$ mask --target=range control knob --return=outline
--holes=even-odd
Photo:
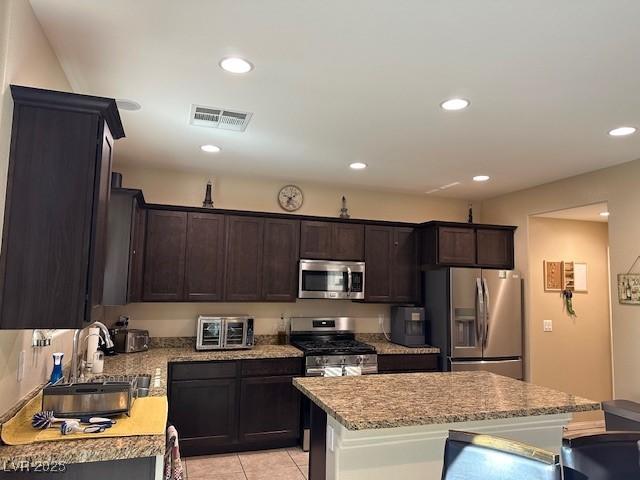
[[[362,365],[364,362],[364,356],[360,355],[359,354],[356,358],[356,364],[358,365]]]

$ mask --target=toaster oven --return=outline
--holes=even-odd
[[[197,323],[196,346],[196,350],[237,349],[245,349],[252,348],[254,344],[254,318],[244,315],[231,317],[219,316],[199,315]]]

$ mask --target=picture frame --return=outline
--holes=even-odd
[[[544,290],[547,292],[559,292],[563,290],[564,281],[563,262],[559,261],[543,261],[544,275]]]
[[[618,282],[618,296],[620,304],[636,305],[640,305],[640,274],[636,273],[629,273],[625,274],[618,274],[617,278]]]
[[[574,262],[574,291],[578,293],[588,293],[587,270],[588,272],[587,263],[581,262]]]

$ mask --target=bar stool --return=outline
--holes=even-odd
[[[561,454],[561,460],[565,480],[625,480],[640,479],[640,432],[607,432],[598,434],[586,435],[564,439]]]
[[[444,465],[442,475],[442,480],[512,480],[516,479],[537,480],[560,480],[561,476],[558,456],[550,452],[518,442],[492,436],[458,431],[450,431],[446,443]]]

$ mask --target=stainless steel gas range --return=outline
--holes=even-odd
[[[355,319],[348,317],[292,317],[290,328],[290,343],[304,352],[305,362],[305,376],[318,376],[329,377],[374,374],[378,372],[376,351],[374,347],[355,339]],[[311,406],[307,398],[303,398],[303,409],[302,414],[304,430],[303,443],[303,449],[308,451],[309,443],[310,411]]]

